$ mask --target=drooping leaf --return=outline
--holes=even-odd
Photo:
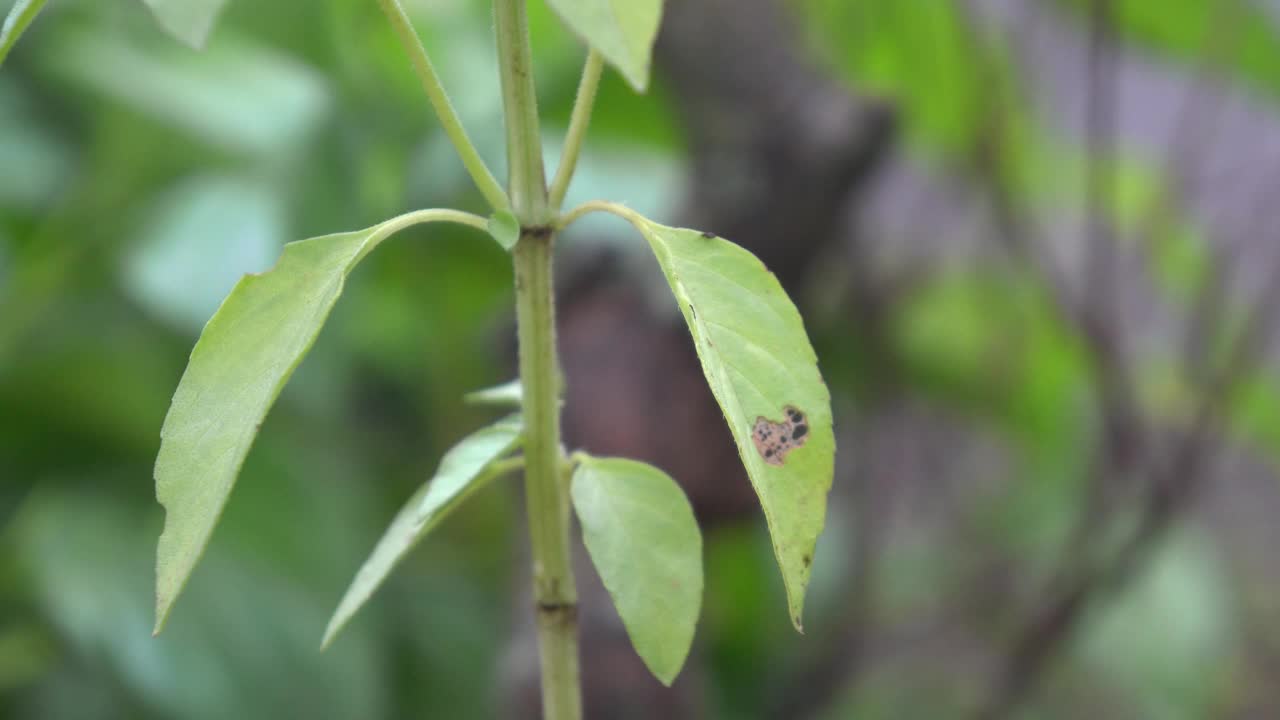
[[[488,231],[491,236],[504,249],[509,251],[515,246],[519,239],[520,231],[519,223],[514,214],[508,210],[502,210],[492,214],[488,220]]]
[[[637,91],[643,92],[648,87],[652,51],[662,13],[662,0],[549,0],[549,4],[572,30],[616,68]]]
[[[31,24],[45,5],[47,0],[18,0],[11,9],[0,28],[0,65],[2,65],[5,59],[19,38]]]
[[[204,328],[177,389],[161,432],[161,443],[155,469],[157,499],[166,509],[165,526],[157,547],[156,632],[160,631],[177,597],[208,542],[247,453],[271,405],[316,338],[354,266],[390,234],[418,219],[402,216],[365,230],[315,238],[288,244],[275,267],[266,273],[243,277]]]
[[[647,464],[631,460],[584,457],[572,478],[571,495],[590,557],[611,596],[635,648],[651,672],[668,687],[675,680],[689,652],[701,606],[703,579],[701,535],[689,502],[680,487],[665,473]]]
[[[522,406],[523,398],[522,383],[518,378],[503,384],[475,391],[467,394],[464,398],[466,402],[477,405],[488,405],[518,408]]]
[[[468,497],[496,476],[493,463],[518,445],[523,430],[521,416],[516,414],[466,437],[445,454],[434,477],[413,495],[392,522],[370,556],[359,570],[331,619],[322,640],[322,648],[328,646],[344,626],[375,592],[398,562],[441,520]]]
[[[171,35],[194,48],[202,48],[208,38],[217,17],[228,0],[144,0],[155,16],[162,27]]]
[[[761,501],[786,589],[793,624],[799,629],[814,550],[825,520],[827,497],[833,478],[835,445],[829,393],[821,375],[800,315],[772,273],[749,251],[709,233],[666,227],[627,212],[626,216],[649,242],[670,285],[693,338],[705,376],[725,416],[750,479]]]

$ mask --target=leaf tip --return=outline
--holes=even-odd
[[[157,598],[156,617],[152,632],[152,637],[158,637],[164,629],[167,623],[171,602],[168,602],[161,598]]]
[[[626,81],[637,94],[647,94],[650,81],[650,73],[647,67],[642,70],[626,70],[621,72]]]
[[[352,605],[352,591],[348,590],[326,626],[319,648],[319,652],[324,652],[330,647],[364,601],[361,600]],[[367,594],[364,599],[368,598]]]
[[[808,581],[808,563],[806,563],[799,576],[794,578],[784,572],[784,584],[787,597],[789,611],[792,623],[796,631],[800,634],[805,634],[802,619],[805,597]]]
[[[342,623],[336,624],[332,619],[326,628],[319,647],[319,652],[323,653],[331,646],[337,635],[343,627]]]

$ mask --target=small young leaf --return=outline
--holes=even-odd
[[[487,225],[488,231],[495,241],[506,250],[511,251],[519,240],[520,230],[519,223],[514,214],[506,210],[501,210],[490,216]]]
[[[46,4],[46,0],[18,0],[11,9],[0,28],[0,65],[2,65],[9,52]]]
[[[353,580],[328,625],[322,641],[322,649],[328,646],[345,625],[373,594],[400,560],[444,517],[498,474],[492,471],[494,462],[517,446],[522,434],[522,420],[518,413],[466,437],[445,454],[434,477],[414,494],[395,518]]]
[[[816,542],[824,525],[828,493],[833,479],[835,445],[829,395],[799,313],[772,273],[751,252],[709,233],[663,226],[634,215],[626,216],[648,240],[671,287],[691,333],[705,375],[729,425],[749,477],[761,501],[784,582],[793,623],[800,631],[804,597]]]
[[[550,5],[573,32],[582,37],[588,45],[601,53],[607,61],[615,67],[638,92],[644,92],[648,85],[652,51],[662,14],[662,0],[549,0]]]
[[[156,633],[163,627],[173,604],[202,553],[217,522],[246,455],[272,403],[315,340],[354,266],[392,232],[417,220],[444,219],[453,211],[420,211],[441,214],[433,218],[403,216],[362,231],[320,237],[288,244],[273,270],[242,278],[207,324],[193,350],[161,431],[161,443],[155,467],[157,499],[166,510],[165,525],[157,547]]]
[[[170,34],[179,40],[194,48],[203,48],[217,17],[227,0],[143,0],[149,7],[161,26]]]
[[[468,403],[476,405],[486,405],[518,408],[522,406],[523,398],[522,382],[518,378],[503,384],[465,394],[464,400]]]
[[[681,488],[665,473],[644,463],[623,459],[586,458],[582,460],[572,479],[571,495],[590,557],[611,596],[636,651],[653,674],[664,684],[670,686],[688,657],[700,611],[703,586],[702,539],[690,505]]]

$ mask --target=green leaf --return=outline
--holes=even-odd
[[[143,0],[149,7],[161,26],[172,36],[194,48],[203,47],[211,31],[216,18],[226,3],[226,0]]]
[[[453,211],[422,211],[401,216],[365,230],[315,238],[288,244],[275,267],[266,273],[243,277],[205,327],[177,389],[161,432],[161,443],[155,469],[157,499],[166,509],[165,525],[157,548],[156,633],[162,628],[173,605],[208,542],[247,453],[271,405],[316,338],[354,266],[393,232],[417,222],[433,220],[463,220]]]
[[[661,226],[620,207],[614,210],[631,222],[648,240],[669,283],[691,333],[705,375],[729,425],[749,477],[762,504],[786,589],[792,622],[801,631],[803,603],[816,543],[824,524],[828,493],[833,479],[835,445],[829,395],[799,313],[772,273],[750,252],[713,234]],[[755,432],[768,432],[770,437],[757,441]],[[789,418],[791,410],[799,411],[799,421]]]
[[[518,408],[522,406],[523,394],[521,381],[517,378],[501,385],[483,389],[469,393],[464,398],[467,403],[478,405],[487,405]]]
[[[520,230],[519,222],[513,213],[507,210],[500,210],[489,217],[487,226],[489,233],[498,244],[508,251],[512,250],[519,240]]]
[[[521,416],[516,414],[466,437],[445,454],[434,477],[413,495],[392,522],[370,556],[361,567],[328,624],[321,646],[326,648],[346,624],[373,594],[403,557],[448,514],[472,494],[507,469],[493,463],[514,449],[521,441],[522,427]]]
[[[702,539],[690,505],[681,488],[665,473],[644,463],[630,460],[583,457],[572,479],[571,495],[590,557],[610,594],[636,650],[652,673],[664,684],[670,686],[688,657],[700,611],[703,586]]]
[[[2,64],[14,45],[46,4],[46,0],[18,0],[11,9],[0,29],[0,64]]]
[[[606,60],[618,70],[637,91],[643,92],[648,86],[652,51],[662,13],[662,0],[549,0],[549,4],[570,28],[574,32],[583,38],[588,45],[602,54]]]

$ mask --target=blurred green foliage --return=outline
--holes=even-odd
[[[332,320],[263,428],[209,552],[162,637],[150,638],[154,545],[162,520],[150,479],[161,423],[196,334],[240,273],[268,268],[288,240],[365,227],[411,207],[481,207],[374,3],[363,0],[231,2],[205,53],[194,53],[163,36],[140,3],[64,0],[46,11],[0,70],[0,716],[20,718],[492,717],[498,708],[502,653],[512,625],[515,496],[498,485],[479,494],[419,547],[328,653],[316,653],[326,618],[384,526],[453,442],[494,415],[462,403],[462,393],[509,378],[499,337],[509,329],[509,259],[490,240],[444,225],[407,233],[386,245],[353,276]],[[971,502],[980,541],[1034,578],[1052,562],[1078,508],[1091,432],[1093,370],[1082,346],[1035,280],[1017,266],[957,267],[942,273],[892,312],[889,339],[910,390],[1012,448],[1013,492]],[[806,0],[795,2],[816,55],[850,83],[899,105],[911,158],[939,172],[971,173],[998,140],[998,176],[1017,202],[1033,207],[1079,204],[1090,151],[1027,108],[1007,42],[977,29],[959,3],[940,0]],[[1208,718],[1240,691],[1241,610],[1213,537],[1192,529],[1176,535],[1128,591],[1091,622],[1026,718],[1078,717],[1066,705],[1083,693],[1137,718]],[[723,528],[706,537],[706,598],[697,641],[706,658],[709,717],[756,718],[813,647],[791,637],[767,537],[760,527]],[[587,152],[568,201],[611,196],[661,220],[679,199],[684,140],[659,76],[648,97],[636,97],[615,73],[606,74]],[[413,5],[425,41],[485,160],[502,168],[499,104],[488,8],[478,0],[437,0]],[[944,652],[924,659],[908,653],[877,664],[827,714],[832,718],[953,717],[983,680]],[[892,628],[952,602],[964,578],[946,535],[897,536],[887,555],[876,622]],[[1212,0],[1121,3],[1123,37],[1188,70],[1201,63]],[[540,96],[552,153],[567,122],[582,51],[540,1],[531,4]],[[1205,280],[1206,230],[1178,212],[1149,234],[1160,292],[1184,303]],[[1261,373],[1239,391],[1232,422],[1240,440],[1280,467],[1280,379]],[[1275,23],[1250,9],[1219,69],[1273,95],[1280,84]],[[842,555],[855,533],[850,517],[832,517],[815,568],[809,638],[838,623],[845,606]],[[1168,197],[1163,168],[1137,157],[1110,157],[1118,182],[1109,217],[1130,230]],[[859,339],[842,326],[821,328],[825,370],[846,406],[865,397]],[[1173,349],[1142,359],[1143,401],[1169,415],[1189,412]],[[1068,17],[1079,19],[1084,0],[1061,0]]]

